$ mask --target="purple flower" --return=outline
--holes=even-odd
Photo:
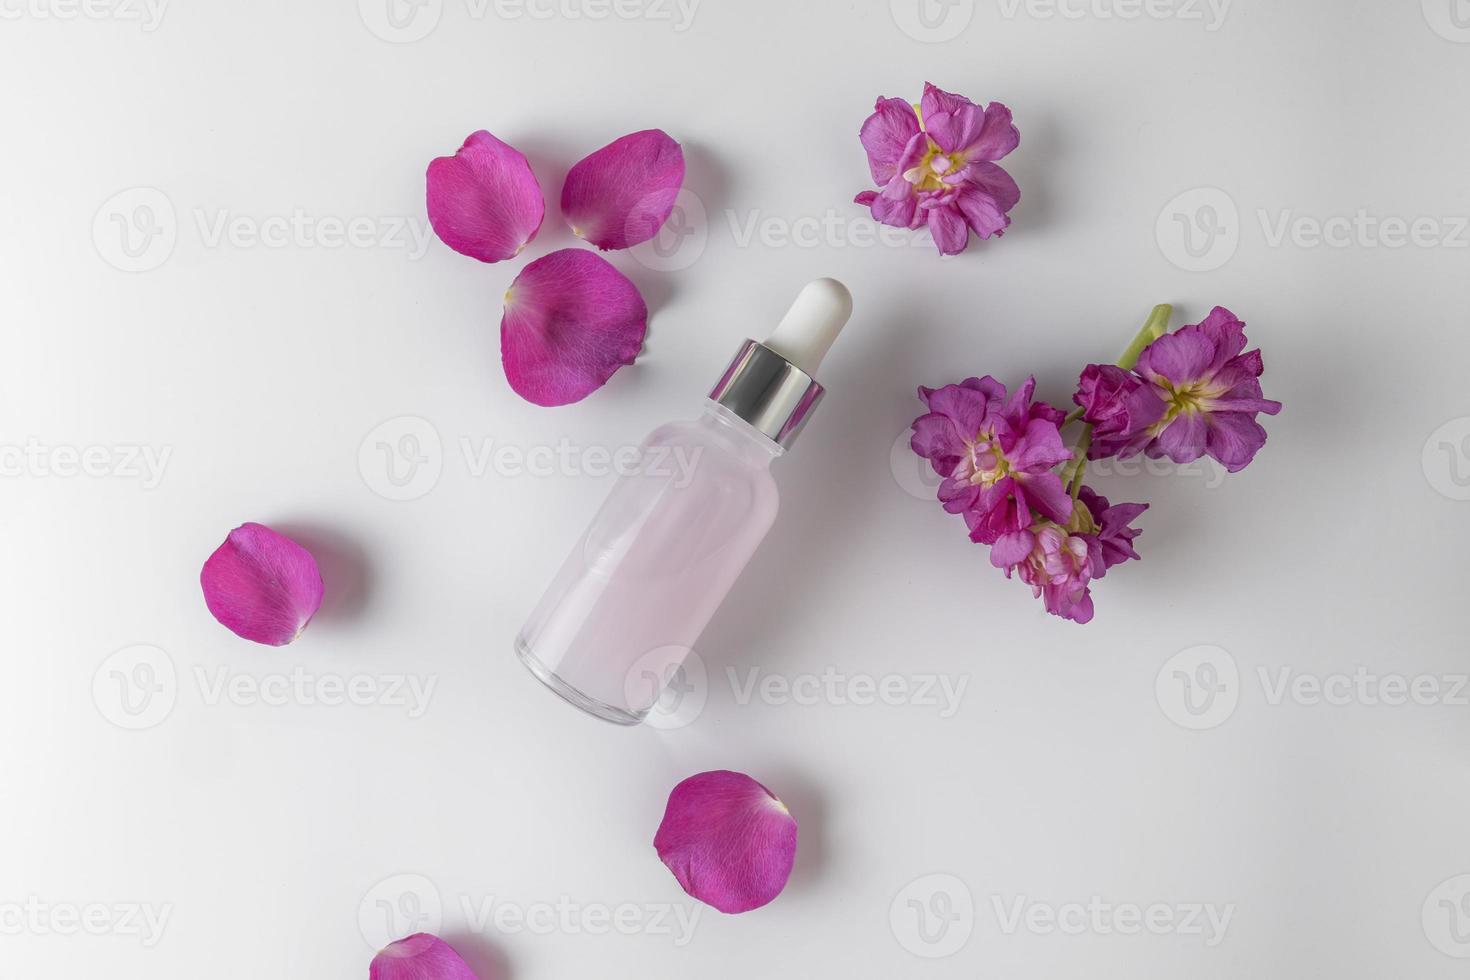
[[[1078,527],[1089,539],[1090,551],[1101,559],[1101,570],[1095,572],[1093,578],[1102,578],[1107,569],[1130,559],[1137,560],[1141,558],[1131,543],[1142,531],[1131,526],[1132,521],[1148,509],[1148,504],[1130,503],[1111,505],[1108,499],[1096,493],[1090,487],[1082,486],[1078,500],[1086,509],[1086,514],[1080,508],[1074,512],[1074,520],[1079,522]]]
[[[1115,365],[1093,365],[1086,366],[1079,380],[1079,387],[1072,400],[1084,408],[1083,420],[1094,427],[1089,459],[1099,459],[1122,454],[1135,455],[1147,440],[1146,430],[1164,415],[1164,404],[1149,387],[1137,376]],[[1137,433],[1145,433],[1143,439],[1134,445]]]
[[[966,249],[971,229],[982,239],[1001,235],[1010,222],[1008,212],[1019,202],[1019,189],[1009,174],[995,163],[1017,147],[1020,138],[1008,107],[996,102],[982,108],[964,97],[948,93],[927,82],[918,108],[900,98],[879,98],[859,134],[868,156],[871,175],[882,191],[864,191],[854,201],[870,207],[874,220],[893,226],[911,228],[928,227],[941,254],[956,254]]]
[[[992,548],[991,562],[1009,577],[1014,573],[1032,588],[1034,596],[1042,598],[1048,613],[1084,624],[1093,619],[1094,607],[1090,592],[1090,582],[1104,577],[1109,567],[1139,557],[1131,542],[1141,532],[1130,524],[1148,505],[1128,503],[1115,506],[1084,485],[1065,525],[1049,520],[1040,520],[1032,526],[1003,535]]]
[[[919,395],[930,411],[913,423],[912,449],[929,460],[943,480],[937,494],[948,512],[964,514],[973,540],[990,545],[1009,532],[1023,531],[1035,522],[1034,511],[1056,522],[1068,522],[1074,507],[1060,476],[1051,468],[1072,458],[1058,431],[1064,415],[1044,402],[1032,402],[1035,380],[1030,378],[1008,397],[1006,387],[988,376],[937,389],[919,388]]]
[[[1005,570],[1008,579],[1014,571],[1032,590],[1034,596],[1042,598],[1047,612],[1085,625],[1093,618],[1094,610],[1089,587],[1094,562],[1086,539],[1053,522],[1043,521],[1029,528],[1004,535],[992,549],[992,564]]]
[[[1083,372],[1074,400],[1085,409],[1083,419],[1095,426],[1090,458],[1129,457],[1145,451],[1152,459],[1166,456],[1176,463],[1188,463],[1208,454],[1234,473],[1246,467],[1266,441],[1266,431],[1256,420],[1257,413],[1278,414],[1282,403],[1264,399],[1258,378],[1264,369],[1260,349],[1242,353],[1247,341],[1243,323],[1224,307],[1216,307],[1203,322],[1157,338],[1139,357],[1135,375],[1107,366],[1091,365]]]

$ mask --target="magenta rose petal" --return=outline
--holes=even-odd
[[[575,248],[556,251],[526,265],[507,291],[501,329],[502,357],[505,373],[513,389],[528,401],[545,407],[576,403],[603,385],[621,366],[633,363],[643,344],[647,326],[647,307],[636,286],[602,257],[590,251]]]
[[[685,176],[685,163],[681,145],[662,131],[654,129],[623,136],[579,161],[568,173],[561,195],[562,212],[575,234],[603,250],[627,248],[652,239],[669,216]]]
[[[369,980],[478,980],[477,976],[451,946],[437,937],[426,933],[419,933],[390,944],[376,954],[370,966]]]
[[[740,913],[767,905],[784,889],[795,861],[798,824],[784,804],[760,783],[745,774],[722,770],[702,773],[685,779],[674,788],[653,843],[660,857],[689,895],[725,913]]]
[[[535,236],[544,218],[545,202],[540,188],[524,155],[483,129],[471,134],[454,156],[435,158],[427,169],[427,211],[433,230],[448,247],[489,264],[516,256]]]
[[[233,530],[222,545],[206,561],[200,575],[207,607],[219,622],[244,639],[272,646],[288,645],[300,635],[320,607],[325,590],[316,560],[305,548],[281,534],[257,523],[247,523]]]

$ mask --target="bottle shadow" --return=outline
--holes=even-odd
[[[837,344],[823,374],[832,388],[791,451],[792,458],[777,460],[782,504],[774,527],[703,634],[698,648],[712,675],[730,666],[749,665],[752,651],[778,650],[792,618],[852,614],[849,608],[813,608],[803,583],[820,581],[825,572],[849,559],[862,545],[862,527],[893,499],[909,500],[889,465],[892,446],[922,411],[908,380],[913,378],[913,335],[886,325],[925,322],[924,306],[908,295],[885,306],[881,296],[865,297],[868,311]]]

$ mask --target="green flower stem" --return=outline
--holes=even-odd
[[[1136,365],[1141,354],[1146,347],[1165,333],[1172,313],[1172,307],[1168,303],[1155,306],[1144,325],[1117,362],[1117,366],[1126,371],[1131,371]]]
[[[1074,501],[1078,499],[1085,475],[1087,455],[1092,441],[1093,427],[1089,425],[1084,428],[1082,435],[1073,451],[1073,459],[1063,471],[1064,484],[1069,486],[1070,495]]]
[[[1173,308],[1168,304],[1159,304],[1154,307],[1145,323],[1128,347],[1116,362],[1117,366],[1126,371],[1132,371],[1144,349],[1167,331]],[[1087,455],[1092,442],[1093,425],[1086,425],[1073,451],[1073,459],[1063,468],[1062,477],[1074,501],[1078,499],[1085,475]],[[1079,420],[1083,414],[1083,409],[1079,408],[1064,418],[1063,426]]]

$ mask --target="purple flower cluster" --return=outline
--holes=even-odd
[[[1227,309],[1216,306],[1204,321],[1159,338],[1143,351],[1133,372],[1111,365],[1087,365],[1073,400],[1083,409],[1083,420],[1095,427],[1088,458],[1130,457],[1142,452],[1153,458],[1167,457],[1176,463],[1187,463],[1208,455],[1234,473],[1246,467],[1266,441],[1266,431],[1256,420],[1257,413],[1276,415],[1282,403],[1264,399],[1259,381],[1264,366],[1259,348],[1242,354],[1247,342],[1243,322]]]
[[[1051,614],[1083,624],[1092,619],[1094,610],[1090,587],[1112,567],[1139,556],[1132,543],[1141,531],[1132,524],[1148,507],[1139,503],[1114,504],[1082,483],[1085,465],[1065,444],[1060,430],[1071,420],[1088,425],[1089,459],[1146,454],[1186,463],[1207,454],[1235,472],[1247,465],[1265,442],[1265,431],[1255,420],[1257,413],[1277,414],[1281,403],[1263,399],[1258,379],[1263,367],[1259,349],[1245,354],[1244,325],[1224,308],[1216,308],[1205,321],[1159,337],[1121,365],[1089,365],[1082,373],[1074,399],[1082,410],[1070,418],[1044,401],[1034,400],[1035,381],[1029,378],[1013,392],[990,376],[918,392],[928,411],[914,422],[911,446],[942,478],[937,495],[947,511],[964,516],[972,541],[991,546],[991,564],[1027,584]]]
[[[880,189],[858,193],[854,202],[869,208],[875,221],[895,227],[929,230],[940,254],[949,255],[965,251],[972,231],[979,239],[1001,236],[1010,223],[1009,211],[1017,205],[1021,194],[1015,180],[997,162],[1019,146],[1019,133],[1006,106],[995,101],[984,107],[926,82],[920,103],[914,105],[901,98],[877,98],[873,113],[864,121],[859,136],[868,157],[871,176]]]

